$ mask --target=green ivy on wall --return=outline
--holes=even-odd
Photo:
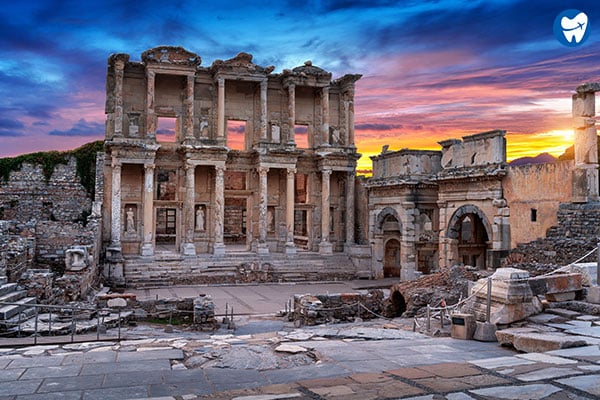
[[[92,199],[94,198],[95,189],[96,153],[104,150],[104,145],[103,141],[96,141],[84,145],[76,149],[62,152],[55,151],[41,152],[21,155],[16,157],[0,158],[0,175],[1,179],[0,183],[7,183],[10,177],[10,173],[21,170],[23,163],[29,163],[35,165],[41,165],[46,182],[48,183],[55,169],[58,164],[67,164],[70,157],[74,156],[76,160],[76,172],[82,184]]]

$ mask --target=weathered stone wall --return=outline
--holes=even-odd
[[[17,281],[21,274],[32,265],[35,247],[35,241],[33,238],[34,227],[30,224],[20,224],[14,221],[0,221],[0,276],[6,276],[9,282],[13,282]]]
[[[547,229],[558,224],[557,214],[559,204],[570,201],[572,189],[573,169],[573,161],[563,161],[554,163],[538,164],[508,167],[506,176],[502,182],[504,196],[510,209],[511,218],[510,223],[511,249],[515,247],[520,243],[525,243],[545,237]]]
[[[385,151],[380,155],[371,157],[373,164],[373,178],[377,178],[397,176],[406,176],[415,178],[420,177],[426,177],[436,174],[441,168],[441,151],[415,150],[402,149],[404,150],[389,152]]]
[[[80,220],[91,211],[92,202],[86,190],[82,185],[76,171],[76,160],[73,156],[69,158],[68,164],[57,164],[48,182],[45,178],[42,165],[36,164],[24,163],[19,170],[11,172],[8,182],[0,182],[0,219],[25,222],[33,219],[37,221],[46,220],[65,222]]]
[[[578,204],[574,203],[560,204],[557,214],[558,218],[558,225],[547,230],[547,236],[525,244],[519,244],[513,251],[509,263],[533,263],[564,265],[572,262],[593,249],[597,245],[600,235],[600,202]],[[592,253],[586,261],[596,261],[596,253]]]
[[[94,219],[90,219],[85,227],[82,223],[72,223],[52,221],[39,221],[36,226],[36,247],[35,258],[37,263],[51,267],[55,271],[60,273],[64,270],[65,264],[65,258],[66,250],[75,245],[93,245],[92,253],[97,266],[100,246],[100,225],[99,220]]]

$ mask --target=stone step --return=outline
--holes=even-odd
[[[18,283],[5,283],[0,286],[0,296],[2,296],[9,293],[17,290]]]
[[[19,304],[12,305],[8,305],[0,307],[0,320],[4,320],[8,319],[29,308],[28,304],[35,304],[37,300],[35,297],[27,297],[14,302]]]
[[[13,291],[0,296],[0,303],[4,302],[5,303],[13,303],[17,301],[26,297],[27,295],[27,291],[23,290],[19,290],[21,291]]]

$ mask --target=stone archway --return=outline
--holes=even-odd
[[[384,273],[384,277],[400,277],[401,268],[400,257],[400,248],[401,248],[399,240],[393,238],[386,241],[384,249],[384,263],[383,267]]]
[[[492,238],[492,229],[484,213],[477,207],[473,205],[465,205],[456,210],[449,222],[446,236],[452,240],[451,244],[454,247],[451,252],[458,257],[453,261],[483,269],[487,268],[487,250]]]
[[[393,231],[402,232],[402,225],[398,214],[396,210],[390,207],[386,207],[377,215],[376,219],[374,233],[377,234],[382,234],[386,231]]]

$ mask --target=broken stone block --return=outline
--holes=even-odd
[[[574,300],[577,297],[581,295],[582,289],[582,275],[578,273],[574,273],[572,274],[561,274],[549,275],[531,278],[529,280],[529,284],[532,290],[535,295],[545,295],[546,299],[553,302]]]
[[[513,268],[500,268],[491,276],[492,282],[491,299],[490,322],[494,324],[509,324],[526,318],[542,311],[542,305],[538,298],[534,296],[528,282],[530,274],[526,271]],[[473,313],[477,321],[484,322],[487,318],[487,279],[480,279],[473,287],[471,293],[475,297],[465,304],[462,311]]]
[[[505,345],[511,345],[517,350],[529,353],[540,353],[548,351],[574,347],[586,346],[586,341],[579,337],[557,332],[534,332],[536,331],[520,328],[511,328],[495,332],[496,336],[500,344]]]

